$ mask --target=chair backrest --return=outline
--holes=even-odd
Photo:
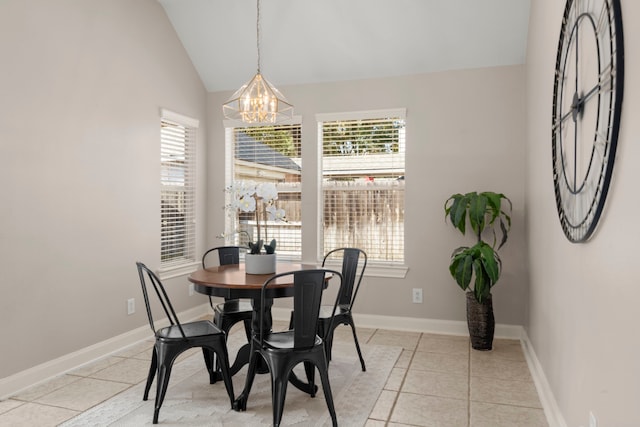
[[[264,307],[268,288],[276,283],[278,279],[287,276],[293,276],[294,296],[293,309],[294,349],[301,349],[314,347],[317,330],[317,325],[326,276],[331,274],[340,278],[340,287],[342,287],[343,279],[341,273],[326,269],[311,269],[309,270],[300,270],[278,274],[271,277],[263,285],[261,297],[261,306]],[[260,314],[260,342],[263,343],[263,312]],[[333,307],[332,318],[337,306],[338,300],[337,297]]]
[[[172,326],[177,326],[182,334],[183,338],[186,338],[183,328],[178,319],[163,285],[157,276],[141,262],[136,262],[136,264],[142,288],[145,304],[150,326],[155,335],[156,332],[148,289],[153,288],[160,302],[166,316]],[[145,280],[145,276],[149,281]]]
[[[363,250],[356,248],[337,248],[327,253],[323,260],[322,266],[324,267],[326,262],[330,257],[338,255],[342,253],[343,257],[342,268],[343,283],[342,290],[339,295],[339,306],[347,306],[350,310],[357,295],[367,264],[367,255]],[[358,273],[360,258],[362,255],[363,261]]]
[[[241,247],[237,246],[222,246],[220,247],[215,247],[210,249],[205,252],[202,258],[202,267],[206,269],[206,264],[205,260],[210,253],[216,251],[218,252],[219,265],[239,264],[239,255]]]

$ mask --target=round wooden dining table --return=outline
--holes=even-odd
[[[271,331],[272,325],[271,309],[274,298],[292,297],[294,292],[292,275],[277,279],[266,291],[265,305],[261,305],[261,295],[264,282],[273,275],[297,270],[318,268],[316,265],[284,262],[277,262],[275,273],[260,275],[246,273],[244,263],[210,267],[192,272],[188,277],[189,281],[193,283],[196,292],[210,296],[222,297],[226,300],[233,299],[251,299],[253,311],[252,324],[252,334],[258,334],[260,329],[260,312],[262,311],[263,331]],[[248,364],[251,348],[251,343],[247,343],[241,347],[231,368],[231,374],[235,375],[244,365]],[[293,374],[289,380],[294,386],[307,393],[314,394],[318,390],[316,385],[312,391],[309,384],[302,382]],[[259,373],[269,372],[263,368],[258,370]]]

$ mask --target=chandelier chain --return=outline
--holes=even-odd
[[[261,57],[260,56],[260,0],[257,0],[257,10],[256,31],[256,36],[257,42],[256,40],[257,52],[257,73],[260,74]]]

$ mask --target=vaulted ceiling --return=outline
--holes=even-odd
[[[275,86],[396,76],[448,70],[522,64],[525,59],[530,0],[261,0],[260,33],[261,72]],[[235,90],[255,74],[257,66],[256,27],[256,0],[158,0],[162,5],[208,91]]]

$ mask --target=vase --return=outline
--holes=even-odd
[[[472,292],[467,292],[467,320],[470,337],[473,349],[487,351],[492,349],[492,343],[494,335],[495,325],[495,320],[492,305],[492,296],[490,295],[481,303],[477,301]]]
[[[245,254],[245,272],[248,274],[270,274],[275,273],[276,269],[276,254]]]

